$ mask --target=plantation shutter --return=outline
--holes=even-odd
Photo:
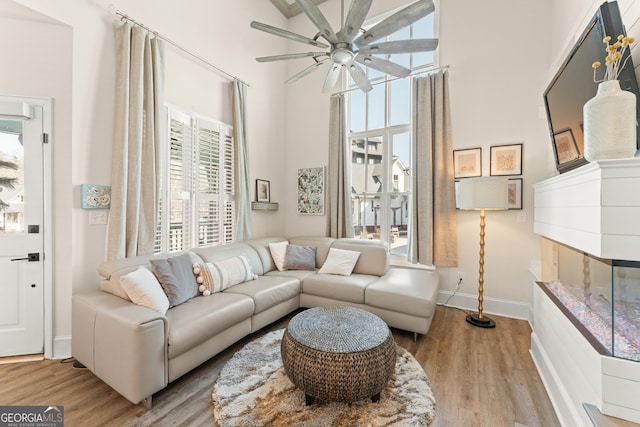
[[[234,168],[232,128],[228,125],[183,113],[170,107],[169,112],[169,139],[165,155],[164,176],[159,203],[158,220],[155,239],[155,252],[184,250],[198,246],[208,246],[233,242],[235,237]]]
[[[219,127],[204,120],[198,120],[197,130],[199,151],[198,160],[198,182],[196,199],[198,207],[197,213],[198,241],[199,246],[205,246],[220,243],[220,180],[221,160]]]
[[[193,175],[192,165],[194,154],[191,120],[189,116],[172,110],[170,122],[168,185],[169,192],[168,215],[168,251],[177,251],[192,248],[192,220],[193,212],[192,201]]]
[[[233,140],[231,128],[226,127],[224,137],[224,186],[222,196],[224,209],[223,230],[223,243],[232,242],[235,240],[235,229],[234,225],[235,217],[235,176],[234,165],[235,165]]]

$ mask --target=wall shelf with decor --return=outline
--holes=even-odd
[[[251,203],[251,208],[252,210],[261,211],[277,211],[280,205],[276,202],[259,202],[255,201]]]

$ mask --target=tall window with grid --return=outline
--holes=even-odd
[[[184,250],[192,247],[222,244],[234,241],[235,204],[234,199],[234,157],[232,129],[229,125],[183,112],[173,107],[169,109],[169,137],[163,169],[158,216],[155,240],[155,252]]]
[[[407,231],[409,224],[408,204],[412,189],[409,184],[411,171],[410,142],[411,119],[410,114],[410,78],[398,79],[368,67],[368,76],[374,87],[368,94],[358,90],[353,81],[349,81],[349,137],[351,148],[352,211],[355,236],[364,239],[378,239],[389,243],[393,254],[407,255]],[[434,37],[434,13],[389,36],[386,41],[429,38]],[[374,56],[390,60],[416,72],[434,67],[434,52]]]

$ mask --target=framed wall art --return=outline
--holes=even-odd
[[[523,195],[523,178],[509,178],[508,181],[508,210],[519,210],[523,209],[523,201],[522,203]]]
[[[554,134],[553,142],[557,165],[562,165],[577,159],[580,157],[578,147],[575,138],[571,129],[567,129],[562,131],[561,131]]]
[[[324,194],[325,184],[325,167],[317,167],[311,168],[298,169],[297,182],[297,193],[298,197],[297,204],[297,212],[300,214],[315,215],[324,215],[325,205],[325,198]]]
[[[482,170],[481,166],[482,162],[481,148],[472,148],[468,149],[454,150],[454,178],[480,177],[482,174]]]
[[[256,201],[261,202],[270,202],[270,181],[260,179],[256,179]]]
[[[111,193],[111,186],[87,184],[81,184],[81,209],[110,209]]]
[[[519,143],[520,144],[514,144],[494,146],[490,146],[490,176],[497,176],[522,175],[522,156],[523,144]]]

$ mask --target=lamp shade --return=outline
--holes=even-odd
[[[479,177],[477,178],[468,178],[460,180],[459,185],[459,208],[465,210],[478,210],[482,209],[491,210],[504,210],[508,209],[508,179],[499,177]]]

